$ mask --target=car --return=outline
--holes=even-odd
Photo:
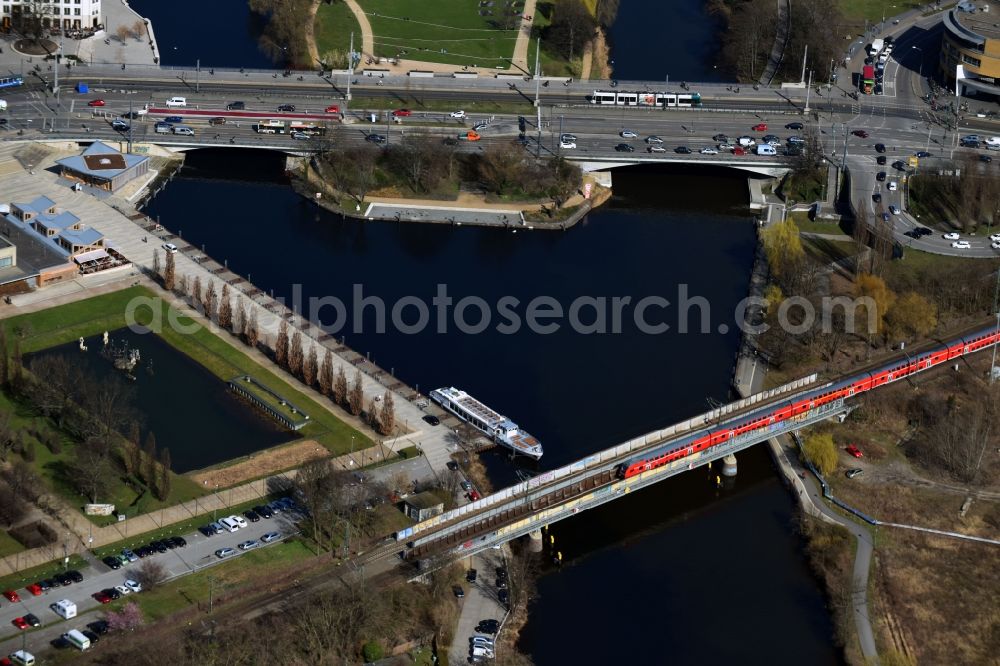
[[[898,215],[900,214],[900,210],[897,206],[893,205],[889,205],[889,213],[893,215]]]
[[[236,554],[236,551],[232,548],[223,548],[215,551],[215,555],[220,559],[224,559],[232,556]]]
[[[107,604],[112,601],[112,597],[104,592],[100,591],[92,594],[91,596],[101,604]]]
[[[130,119],[134,120],[140,118],[145,112],[134,111],[130,111],[121,114],[123,118]]]
[[[107,104],[104,99],[96,99],[88,101],[87,106],[92,107],[103,107]]]
[[[847,478],[852,479],[863,474],[864,470],[860,468],[855,468],[847,471],[845,474]]]
[[[291,104],[282,104],[277,107],[277,112],[294,112],[297,108]]]
[[[437,416],[431,415],[425,415],[423,418],[424,421],[430,425],[435,426],[440,425],[440,420]]]
[[[883,212],[880,216],[883,221],[888,222],[890,219],[890,214],[887,212]]]
[[[905,163],[901,161],[897,160],[892,165],[893,168],[900,171],[905,171],[907,167]]]
[[[1000,242],[1000,233],[994,233],[996,234],[991,234],[988,239],[992,242]]]
[[[488,127],[488,123],[484,122],[478,122],[472,128],[474,132],[478,132],[483,130],[487,128]]]
[[[867,138],[869,137],[869,133],[867,131],[863,130],[855,130],[850,133],[853,135],[860,138]]]
[[[115,588],[113,587],[111,588],[106,588],[100,591],[105,594],[106,594],[112,598],[112,600],[118,600],[124,595]]]
[[[713,141],[720,143],[728,143],[730,138],[726,135],[721,133],[713,136]]]
[[[157,540],[150,543],[149,546],[157,552],[161,554],[166,553],[168,550],[167,546],[163,541]]]
[[[916,229],[921,236],[925,236],[932,235],[933,231],[929,228],[925,227],[920,227]]]
[[[479,500],[481,497],[477,490],[473,489],[468,493],[468,497],[472,502]]]
[[[460,486],[463,490],[467,492],[472,490],[472,486],[470,482],[466,480],[464,480],[460,482]]]
[[[243,515],[247,518],[246,519],[253,523],[259,522],[260,517],[257,513],[252,510],[246,510]]]
[[[960,234],[956,232],[950,232],[942,234],[942,238],[946,240],[957,240],[960,238]]]
[[[28,613],[23,616],[23,619],[32,627],[40,627],[41,623],[40,619],[32,613]]]
[[[885,181],[887,176],[887,172],[881,171],[876,174],[876,180],[880,182]]]
[[[798,136],[792,136],[787,138],[787,143],[792,144],[805,144],[805,138]]]
[[[1000,242],[994,242],[992,243],[991,244],[991,249],[1000,249]]]
[[[451,471],[458,471],[459,467],[458,463],[452,460],[451,460],[446,463],[447,468]]]
[[[501,604],[505,606],[509,605],[509,595],[508,590],[504,589],[500,589],[498,593],[498,599]]]
[[[130,125],[122,119],[114,119],[111,124],[112,129],[119,131],[127,131],[130,129]]]
[[[951,247],[957,249],[970,249],[971,245],[969,241],[963,241],[956,241],[951,244]]]
[[[392,111],[392,117],[408,117],[412,116],[412,111],[404,108],[405,109],[399,109]]]
[[[26,590],[34,596],[39,596],[43,593],[43,589],[37,583],[33,583],[26,586]]]
[[[464,110],[457,110],[450,113],[450,118],[460,119],[464,119],[466,116]]]
[[[505,568],[501,566],[497,566],[495,569],[495,573],[498,578],[507,578],[508,574]]]
[[[102,559],[103,563],[114,570],[120,569],[121,565],[120,561],[117,557],[107,556]]]
[[[100,641],[100,636],[93,632],[85,629],[80,632],[93,644],[95,644]]]
[[[876,159],[877,164],[881,166],[885,165],[887,161],[887,159],[885,155],[879,155]]]
[[[68,576],[71,581],[75,583],[79,583],[83,582],[84,578],[80,572],[76,570],[68,570],[65,575]]]
[[[327,113],[340,113],[340,110],[338,105],[330,105],[325,108],[324,112]]]
[[[121,552],[121,556],[123,556],[127,561],[129,563],[137,561],[139,558],[132,550],[128,549],[123,549]]]
[[[59,582],[62,586],[68,586],[73,583],[73,579],[66,573],[64,572],[62,573],[55,574],[55,577]]]
[[[274,514],[278,514],[285,511],[284,505],[277,500],[275,500],[268,503],[267,506],[271,509]]]
[[[269,507],[262,505],[253,506],[253,510],[259,515],[266,519],[272,518],[274,514]]]
[[[454,585],[452,589],[454,596],[459,599],[464,598],[465,594],[463,588],[458,585]]]
[[[200,527],[198,529],[204,536],[209,537],[216,535],[218,532],[211,523]],[[137,551],[141,558],[142,556],[142,547]]]
[[[764,132],[762,131],[767,131],[768,127],[766,123],[759,123],[751,127],[752,131]]]
[[[707,147],[700,150],[700,154],[707,155],[717,155],[720,153],[716,148]]]
[[[492,619],[484,619],[478,623],[475,629],[476,632],[490,634],[495,634],[498,632],[500,625],[499,621]]]
[[[685,146],[679,146],[674,149],[674,152],[678,154],[690,154],[692,153],[691,149]]]
[[[41,580],[34,584],[40,588],[42,592],[46,592],[53,587],[50,581],[46,579],[47,580]]]
[[[496,587],[499,589],[506,589],[508,582],[506,577],[498,577],[496,580]]]
[[[124,582],[124,586],[132,592],[137,593],[142,592],[142,587],[140,583],[134,580],[130,579],[126,579]]]
[[[662,144],[664,143],[663,139],[655,135],[649,135],[645,140],[646,143],[653,144]]]
[[[184,120],[184,118],[180,116],[169,116],[164,118],[164,122],[171,123],[182,123]]]
[[[577,148],[577,144],[575,142],[565,141],[560,141],[559,145],[561,149],[573,149]]]
[[[885,153],[886,149],[885,145],[881,143],[877,143],[874,147],[877,153]]]
[[[132,593],[132,591],[129,587],[122,585],[116,585],[113,589],[117,591],[121,596],[125,596]]]
[[[476,582],[478,573],[477,570],[473,568],[468,570],[466,576],[466,580],[471,583]]]
[[[210,126],[222,125],[226,124],[227,121],[225,117],[214,117],[210,118],[208,122]]]
[[[920,234],[916,229],[912,229],[904,232],[903,231],[903,235],[915,239],[920,239]]]
[[[991,163],[992,161],[992,157],[988,155],[980,155],[980,157],[979,158],[981,162],[986,163]]]
[[[624,143],[620,143],[615,146],[615,150],[618,152],[634,152],[635,148],[628,144]]]
[[[174,536],[167,539],[168,542],[172,542],[175,547],[182,547],[182,548],[187,546],[186,540],[182,537],[178,536]]]
[[[887,185],[887,189],[890,191],[895,191],[898,189],[898,185],[896,181],[889,181]]]
[[[847,453],[856,458],[862,458],[863,454],[858,447],[854,444],[849,444],[845,449]]]
[[[235,101],[227,104],[227,110],[245,110],[245,102],[241,101]]]
[[[628,129],[623,129],[620,133],[621,138],[633,139],[637,138],[638,134],[632,130]]]
[[[382,135],[373,133],[366,136],[366,141],[374,143],[377,145],[382,145],[387,143],[387,138]]]
[[[763,142],[769,145],[776,146],[782,143],[781,139],[775,135],[767,135],[762,138]]]
[[[573,142],[577,142],[577,136],[573,134],[569,133],[564,133],[559,136],[561,141]]]
[[[800,130],[804,129],[804,124],[800,122],[793,122],[785,125],[785,129],[792,130]]]
[[[925,151],[919,151],[914,154],[918,158],[926,158],[932,156],[932,153]]]
[[[658,145],[652,145],[647,147],[647,151],[650,153],[663,153],[667,152],[665,147]]]
[[[105,620],[97,620],[86,625],[90,630],[99,635],[106,635],[110,629],[109,623]]]
[[[873,193],[872,198],[873,202],[878,203],[882,202],[882,195],[879,193]]]
[[[12,621],[13,625],[20,630],[25,630],[30,626],[28,622],[22,617],[15,617]]]
[[[280,539],[282,535],[278,532],[269,532],[262,535],[260,539],[262,543],[271,543]]]
[[[260,545],[260,542],[256,540],[248,540],[238,544],[238,548],[245,551],[250,550],[256,548]]]

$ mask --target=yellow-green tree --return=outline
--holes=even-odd
[[[936,305],[920,294],[910,291],[897,298],[887,314],[887,321],[890,330],[895,336],[922,337],[930,333],[937,325],[937,309]]]
[[[763,298],[767,303],[766,308],[768,312],[776,312],[783,301],[785,297],[781,289],[778,285],[771,283],[766,286],[763,293]]]
[[[785,221],[773,223],[765,227],[761,234],[765,252],[771,272],[777,280],[784,284],[794,283],[805,261],[805,253],[802,246],[797,225],[791,218],[786,218]]]
[[[815,433],[807,437],[803,445],[803,453],[806,459],[824,476],[828,476],[836,470],[838,457],[836,447],[831,433]]]
[[[869,337],[877,333],[881,333],[884,329],[886,316],[895,301],[895,295],[882,278],[866,273],[862,273],[855,280],[855,295],[860,298],[871,298],[871,305],[858,303],[858,326],[864,327],[868,325],[867,315],[874,314],[873,320],[876,331],[867,330]],[[870,311],[870,306],[874,306],[874,313]],[[856,333],[863,333],[859,329]]]

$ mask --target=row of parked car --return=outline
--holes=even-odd
[[[114,554],[102,558],[102,562],[112,569],[116,570],[128,564],[158,553],[162,554],[170,550],[187,546],[186,540],[180,535],[152,541],[147,545],[138,547],[134,551],[130,549],[123,549],[120,554]]]
[[[33,596],[39,596],[51,589],[70,585],[74,583],[80,583],[85,579],[78,570],[67,570],[67,571],[55,574],[51,578],[40,580],[25,587],[26,590]],[[9,589],[2,593],[5,598],[12,603],[18,603],[21,601],[19,593],[15,590]]]
[[[283,497],[265,504],[257,505],[244,512],[242,516],[233,515],[223,519],[209,523],[198,528],[201,533],[207,537],[213,536],[223,532],[235,532],[239,529],[248,527],[248,523],[255,523],[263,519],[269,519],[282,512],[302,512],[301,508],[295,501],[288,497]]]

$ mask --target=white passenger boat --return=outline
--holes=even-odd
[[[537,460],[543,455],[542,445],[533,436],[519,428],[517,424],[477,400],[465,392],[452,387],[431,390],[429,396],[444,408],[481,431],[498,444],[506,447],[517,453],[525,455]]]

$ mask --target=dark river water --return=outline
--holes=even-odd
[[[744,174],[717,170],[617,170],[613,201],[567,232],[520,232],[468,227],[357,222],[332,215],[297,197],[282,181],[283,157],[224,151],[191,151],[183,170],[145,211],[239,273],[278,296],[331,296],[346,304],[346,343],[423,391],[446,384],[462,387],[514,419],[544,442],[543,468],[552,468],[628,438],[709,409],[708,398],[726,400],[738,338],[731,327],[735,305],[745,295],[755,242]],[[836,663],[831,624],[815,580],[809,575],[794,526],[792,500],[778,482],[764,448],[740,454],[740,473],[733,486],[717,490],[705,470],[695,470],[552,528],[565,565],[543,576],[520,646],[540,665],[632,663],[734,663],[766,654],[770,664]],[[495,306],[505,295],[525,302],[547,296],[567,309],[578,298],[663,296],[671,306],[649,309],[652,323],[669,323],[670,330],[654,334],[637,329],[627,309],[619,333],[583,334],[566,323],[554,333],[499,332]],[[354,285],[391,306],[408,296],[428,304],[443,284],[456,303],[464,297],[480,297],[495,315],[483,333],[461,333],[449,310],[446,333],[437,333],[435,320],[422,332],[378,331],[374,311],[351,317]],[[487,463],[498,486],[514,479],[508,462],[496,454]],[[704,297],[709,322],[705,333],[699,332],[701,309],[679,307],[685,298]],[[333,324],[332,309],[319,318]],[[696,332],[678,331],[683,320]]]

